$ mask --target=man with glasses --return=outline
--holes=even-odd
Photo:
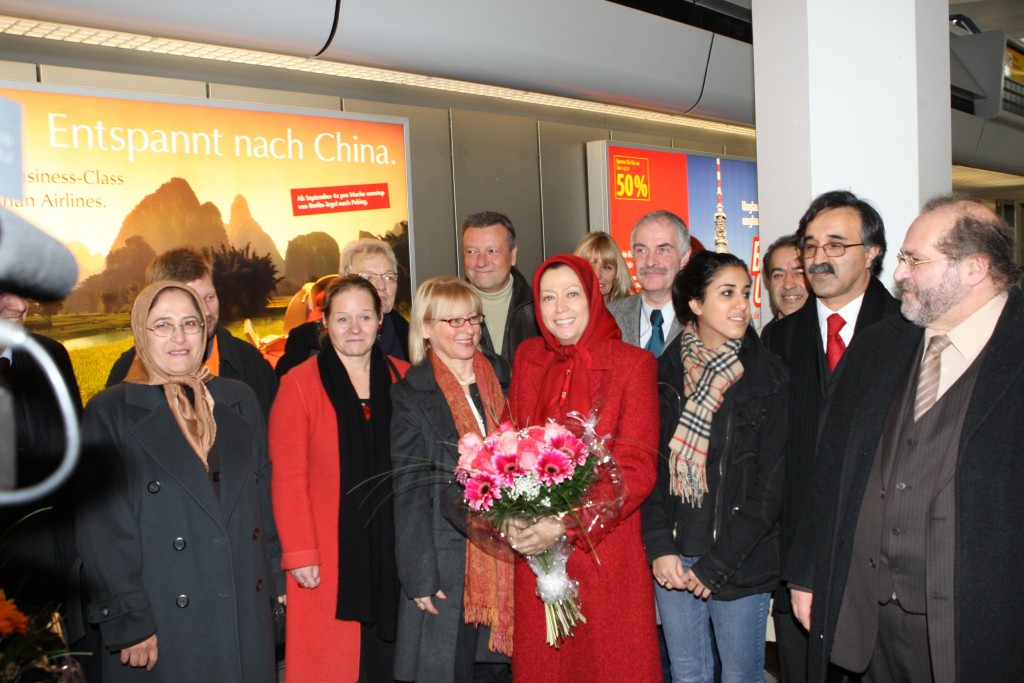
[[[346,243],[340,255],[339,274],[344,275],[356,274],[371,282],[381,299],[383,319],[378,335],[377,344],[385,355],[408,360],[408,341],[409,325],[406,319],[394,308],[398,289],[398,268],[397,259],[389,243],[379,239],[363,238]],[[289,332],[284,351],[276,366],[277,376],[281,377],[292,368],[321,351],[321,322],[317,320],[298,325]]]
[[[672,301],[672,285],[676,275],[687,263],[691,255],[689,231],[684,221],[670,211],[656,210],[642,216],[635,225],[630,238],[630,243],[637,276],[642,289],[639,295],[620,299],[612,303],[609,308],[620,328],[624,342],[650,350],[657,357],[683,329],[675,313]]]
[[[899,305],[878,279],[887,247],[882,218],[869,203],[846,191],[832,191],[815,198],[799,222],[797,237],[805,273],[814,296],[811,302],[776,323],[768,340],[770,349],[780,355],[790,370],[790,418],[781,531],[783,561],[797,547],[809,541],[797,535],[797,526],[810,491],[821,418],[838,376],[842,373],[844,353],[860,330],[884,318],[899,314]],[[775,595],[774,620],[783,678],[790,683],[805,681],[807,635],[792,616],[787,588],[780,588]]]
[[[273,369],[254,346],[246,341],[235,337],[219,323],[219,301],[213,280],[212,265],[202,253],[192,248],[179,248],[162,253],[148,267],[146,273],[147,284],[163,280],[182,281],[196,291],[206,307],[205,329],[207,337],[205,364],[213,375],[242,381],[254,390],[266,418],[277,390],[278,381]],[[122,382],[136,356],[134,347],[124,353],[114,364],[107,379],[107,387]]]
[[[894,316],[864,332],[845,359],[848,364],[835,391],[818,449],[821,462],[800,531],[813,541],[794,549],[785,576],[809,591],[793,594],[794,613],[810,630],[809,680],[824,681],[829,662],[862,681],[1019,681],[1024,670],[1024,599],[1019,582],[1024,558],[1024,477],[1021,472],[1024,431],[1024,299],[1017,284],[1022,271],[1015,263],[1012,228],[980,202],[959,194],[931,200],[907,231],[894,277],[902,290],[902,318]]]
[[[480,344],[483,348],[504,358],[511,366],[517,345],[524,340],[539,335],[534,313],[532,289],[529,282],[515,267],[517,253],[515,228],[507,216],[493,211],[483,211],[467,217],[462,225],[462,243],[463,265],[466,278],[480,295],[487,322],[482,325]]]

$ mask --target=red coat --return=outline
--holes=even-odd
[[[340,497],[340,470],[336,414],[320,379],[316,357],[312,357],[283,376],[270,416],[269,429],[273,506],[282,546],[282,565],[285,570],[320,564],[320,585],[314,589],[301,589],[289,572],[287,580],[286,680],[295,682],[318,681],[356,682],[359,677],[360,623],[336,619],[338,571],[338,513]],[[392,359],[401,374],[409,367],[404,361]]]
[[[604,534],[592,533],[600,566],[584,539],[579,539],[568,563],[568,574],[579,582],[581,611],[588,622],[577,627],[575,634],[556,649],[546,644],[543,603],[536,595],[536,578],[525,562],[517,559],[515,574],[515,614],[513,668],[514,681],[525,683],[566,682],[653,683],[663,680],[657,640],[652,576],[642,548],[639,507],[652,490],[656,477],[659,419],[655,358],[651,353],[616,340],[606,340],[595,349],[589,378],[593,401],[598,413],[598,434],[611,436],[609,446],[623,473],[628,491],[625,505],[617,524]],[[537,423],[536,396],[553,357],[540,337],[524,341],[517,349],[509,399],[514,422],[520,426]]]

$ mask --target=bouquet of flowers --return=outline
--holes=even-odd
[[[483,438],[474,433],[464,435],[458,443],[459,461],[454,474],[463,488],[463,498],[474,516],[485,519],[493,535],[504,538],[502,532],[512,520],[525,519],[529,524],[542,517],[553,516],[561,518],[569,536],[584,539],[592,550],[591,534],[605,526],[620,514],[625,495],[622,477],[602,438],[596,435],[596,417],[570,414],[571,425],[562,425],[550,420],[547,424],[517,429],[508,421]],[[568,576],[565,567],[574,546],[564,537],[542,554],[525,558],[537,577],[537,593],[545,605],[548,644],[557,648],[564,639],[572,635],[577,625],[586,621],[578,604],[578,584]]]

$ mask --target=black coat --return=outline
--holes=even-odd
[[[251,343],[235,337],[222,325],[218,325],[215,332],[220,356],[220,364],[218,376],[240,381],[249,386],[256,395],[262,410],[264,421],[268,420],[270,408],[277,391],[278,379],[273,369],[258,350]],[[134,347],[123,353],[113,366],[108,377],[106,386],[110,387],[123,381],[135,357]]]
[[[410,368],[403,380],[394,385],[391,392],[393,406],[391,451],[394,468],[396,555],[399,577],[406,598],[399,605],[399,629],[396,644],[395,677],[400,680],[436,681],[453,680],[457,635],[460,622],[465,573],[467,539],[464,533],[444,515],[443,499],[450,491],[449,483],[458,460],[457,443],[460,438],[446,400],[435,380],[430,358]],[[448,599],[434,601],[440,616],[428,615],[416,608],[413,598],[434,595],[441,588]],[[506,390],[509,382],[509,367],[502,359],[491,356],[497,377]],[[486,637],[478,637],[477,660],[508,661],[505,657],[487,652]]]
[[[207,385],[215,400],[216,444],[221,466],[220,495],[174,420],[161,386],[123,383],[97,394],[87,406],[83,422],[82,479],[78,488],[77,538],[91,599],[89,619],[100,626],[104,645],[104,677],[105,681],[163,681],[272,682],[276,679],[271,613],[273,596],[284,593],[284,576],[280,569],[280,547],[270,503],[270,471],[264,422],[256,398],[248,387],[230,379],[214,378]],[[156,632],[160,659],[152,671],[120,665],[116,648],[142,641]]]
[[[534,300],[531,285],[514,266],[511,271],[513,282],[511,299],[505,325],[501,356],[511,367],[516,350],[522,341],[539,335],[534,309]],[[495,354],[492,338],[493,331],[488,328],[486,322],[482,326],[480,346],[489,353]]]
[[[686,400],[683,396],[684,369],[681,357],[681,335],[674,339],[659,358],[659,386],[661,393],[661,451],[656,488],[642,507],[643,540],[649,561],[670,554],[701,554],[693,570],[718,599],[733,599],[770,591],[777,586],[780,569],[778,527],[781,502],[787,418],[787,372],[778,358],[763,347],[752,328],[748,330],[738,354],[745,373],[727,391],[712,421],[709,458],[706,466],[708,490],[702,507],[695,508],[669,492],[669,441],[674,433]]]
[[[834,372],[829,371],[821,339],[816,300],[812,298],[798,311],[781,319],[774,325],[766,342],[769,349],[778,355],[789,369],[790,383],[790,421],[781,529],[783,562],[793,546],[802,541],[797,534],[797,525],[809,491],[814,467],[817,442],[825,407],[837,382],[847,363],[845,354]],[[871,325],[883,319],[899,315],[899,301],[893,298],[877,278],[871,278],[857,319],[851,347],[855,345],[861,332]]]
[[[80,613],[66,608],[78,597],[77,572],[72,572],[76,557],[70,482],[43,499],[22,505],[0,508],[0,532],[5,535],[0,547],[0,584],[24,611],[33,612],[45,606],[52,608],[59,604],[69,620],[73,638],[78,639],[84,632]],[[45,373],[29,353],[19,348],[12,351],[12,364],[2,379],[14,399],[14,431],[16,435],[17,487],[22,488],[39,483],[60,466],[66,444],[66,436],[53,390]],[[57,366],[79,418],[82,410],[80,394],[68,353],[60,342],[35,334],[30,334]],[[23,521],[18,521],[31,513],[37,513]]]
[[[1024,419],[1024,296],[1014,287],[984,354],[961,434],[955,475],[954,622],[956,681],[1020,681],[1024,666],[1024,593],[1019,585],[1024,558],[1024,457]],[[835,392],[819,445],[820,463],[815,473],[812,498],[798,531],[814,542],[794,548],[783,577],[793,583],[812,588],[814,594],[809,654],[809,680],[823,680],[842,599],[860,507],[878,446],[891,405],[909,373],[915,371],[923,330],[896,316],[868,329],[848,353],[848,367]]]

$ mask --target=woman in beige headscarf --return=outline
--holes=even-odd
[[[203,364],[205,312],[199,295],[182,283],[163,281],[145,287],[134,303],[131,322],[137,354],[125,381],[98,394],[87,406],[83,420],[83,456],[77,516],[77,535],[90,597],[89,619],[99,626],[104,646],[104,676],[106,681],[271,681],[275,679],[272,601],[284,593],[280,562],[280,546],[270,506],[270,471],[262,413],[253,391],[239,382],[213,377]]]

